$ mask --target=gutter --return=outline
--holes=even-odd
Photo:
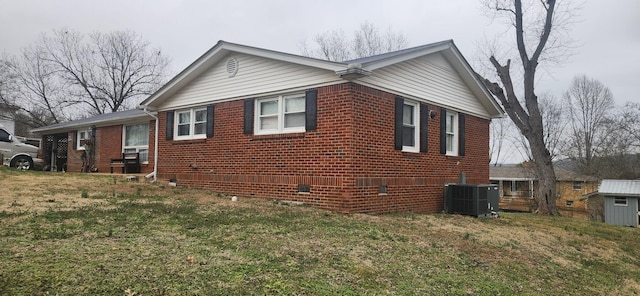
[[[335,73],[341,78],[348,80],[353,80],[361,78],[367,76],[371,75],[371,72],[367,70],[362,67],[362,64],[356,63],[352,63],[354,64],[348,64],[346,69],[337,71]]]
[[[158,138],[159,120],[157,116],[147,110],[147,106],[145,106],[141,108],[146,114],[154,118],[155,120],[155,127],[154,148],[154,167],[153,171],[145,176],[146,179],[153,177],[153,182],[157,181],[158,156],[158,142],[159,144]]]

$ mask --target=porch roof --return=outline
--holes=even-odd
[[[142,110],[135,109],[102,114],[76,120],[64,122],[43,127],[32,129],[31,132],[39,134],[48,134],[68,131],[83,127],[95,125],[96,126],[104,126],[116,124],[122,124],[134,120],[139,120],[147,118],[150,120],[153,118]]]
[[[490,169],[490,180],[523,181],[527,180],[533,181],[538,180],[534,167],[510,166],[503,166],[499,167],[493,166]],[[573,171],[558,167],[553,167],[556,174],[556,181],[572,181],[593,182],[597,182],[598,179],[594,177],[582,175]]]

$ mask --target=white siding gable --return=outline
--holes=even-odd
[[[321,69],[239,53],[233,53],[223,58],[161,104],[158,109],[165,110],[233,99],[264,95],[270,93],[306,88],[343,82],[333,71]],[[235,58],[238,62],[238,71],[234,77],[229,77],[226,67],[228,58]]]
[[[401,94],[416,99],[447,108],[487,118],[490,116],[485,108],[472,92],[447,60],[439,52],[374,70],[371,76],[360,79],[361,83],[391,92]]]

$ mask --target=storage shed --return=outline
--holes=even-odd
[[[640,213],[639,209],[640,191],[640,180],[617,180],[605,179],[600,183],[599,195],[604,196],[604,209],[605,223],[609,224],[625,226],[638,227],[640,223]]]

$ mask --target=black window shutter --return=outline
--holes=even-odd
[[[446,109],[442,108],[441,107],[440,116],[440,153],[442,154],[446,154],[446,122],[447,118]]]
[[[73,150],[77,150],[78,132],[79,131],[75,130],[71,133],[73,133],[72,138],[72,145],[71,145]]]
[[[254,124],[254,99],[245,99],[244,102],[244,134],[253,134]]]
[[[214,136],[214,114],[215,110],[214,105],[210,105],[208,106],[207,107],[207,115],[206,130],[206,134],[207,138],[210,138]]]
[[[395,97],[395,129],[394,146],[395,150],[402,150],[403,142],[402,136],[403,126],[403,119],[404,99],[401,97]]]
[[[424,153],[428,152],[428,127],[429,113],[428,106],[424,104],[420,104],[420,152]]]
[[[168,111],[166,115],[166,140],[173,140],[174,120],[174,111]]]
[[[458,139],[459,150],[458,155],[460,156],[464,156],[465,154],[465,118],[464,114],[460,113],[459,113],[458,117],[459,123],[459,141]]]
[[[305,127],[306,131],[314,130],[317,129],[317,89],[311,89],[306,91],[305,96],[305,119],[306,117]]]

